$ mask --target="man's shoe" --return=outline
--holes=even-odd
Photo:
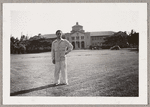
[[[61,83],[54,83],[56,86],[60,84]]]
[[[55,85],[59,85],[57,82]]]

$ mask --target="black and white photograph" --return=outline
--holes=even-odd
[[[3,3],[3,80],[3,104],[147,104],[147,3]]]

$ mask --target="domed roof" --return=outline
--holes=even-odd
[[[79,32],[84,32],[83,27],[84,26],[79,25],[77,21],[76,23],[77,24],[73,26],[72,29],[71,33],[77,32],[81,31]]]
[[[82,26],[77,23],[79,22],[76,22],[76,25],[72,26],[75,27],[77,26],[82,27]]]

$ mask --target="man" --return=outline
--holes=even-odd
[[[66,57],[65,59],[66,56],[73,48],[72,44],[67,40],[66,39],[62,39],[62,32],[61,30],[57,30],[56,33],[57,38],[54,42],[53,40],[52,47],[52,51],[51,49],[52,55],[52,61],[54,65],[55,63],[55,73],[54,71],[55,85],[61,84],[60,83],[60,71],[61,71],[63,82],[63,84],[68,85],[67,71],[66,60],[65,62]]]

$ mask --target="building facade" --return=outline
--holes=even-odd
[[[71,42],[75,50],[76,49],[81,49],[88,48],[89,47],[91,43],[90,42],[90,33],[86,32],[83,30],[83,26],[79,25],[78,23],[78,21],[74,27],[73,25],[71,32],[69,33],[67,33],[63,35],[65,39],[66,39]]]
[[[102,44],[105,40],[106,37],[109,36],[113,35],[115,32],[109,31],[93,32],[86,32],[83,30],[83,26],[79,25],[77,21],[76,24],[77,25],[72,26],[72,29],[70,33],[65,33],[63,34],[63,38],[67,39],[70,43],[71,42],[75,50],[76,49],[86,49],[90,47],[91,46],[102,46]],[[46,35],[42,35],[43,37],[50,38],[54,38],[57,36],[54,34],[48,34]]]

